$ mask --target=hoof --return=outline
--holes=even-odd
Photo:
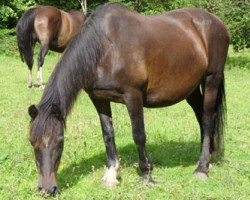
[[[196,172],[195,171],[194,176],[201,180],[207,180],[208,179],[208,175],[206,173],[200,172]]]
[[[155,182],[150,175],[145,175],[141,177],[140,181],[144,183],[145,183],[146,186],[151,187],[155,185],[156,184],[156,180]]]
[[[110,179],[108,179],[104,177],[102,179],[102,184],[105,188],[109,188],[110,189],[116,187],[119,183],[119,182],[116,178]]]
[[[28,88],[32,88],[33,86],[32,82],[31,84],[28,84],[27,86]]]

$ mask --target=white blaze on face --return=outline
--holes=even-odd
[[[48,147],[48,146],[50,139],[49,137],[45,137],[44,139],[43,137],[43,145],[44,143],[46,150]]]

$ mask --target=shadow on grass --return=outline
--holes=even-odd
[[[163,167],[172,168],[178,166],[182,166],[186,167],[192,165],[196,165],[199,157],[200,144],[195,142],[180,142],[171,141],[167,142],[163,142],[158,144],[147,144],[147,150],[150,158],[153,162],[154,167]],[[62,190],[68,189],[68,185],[71,187],[76,184],[82,176],[85,176],[91,173],[93,169],[93,165],[95,170],[98,169],[103,168],[106,162],[106,156],[104,152],[86,159],[82,159],[79,163],[75,163],[62,170],[58,175],[58,181],[60,184],[61,191]],[[122,147],[118,149],[119,156],[121,159],[121,163],[122,168],[138,166],[138,155],[135,144],[129,144],[129,145]]]

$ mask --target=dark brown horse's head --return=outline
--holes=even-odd
[[[38,188],[43,196],[46,192],[52,195],[56,195],[58,190],[57,191],[56,175],[60,161],[63,149],[64,139],[64,122],[59,106],[53,105],[46,109],[47,111],[43,111],[39,110],[36,106],[33,105],[29,107],[29,114],[31,117],[30,135],[29,139],[34,149],[36,166],[39,173],[39,179]]]

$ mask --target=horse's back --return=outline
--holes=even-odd
[[[213,47],[211,43],[214,43],[216,39],[217,40],[216,42],[218,45],[227,46],[229,42],[229,33],[226,27],[222,21],[216,16],[200,9],[194,8],[188,8],[184,9],[181,9],[167,13],[167,15],[177,18],[182,18],[185,16],[186,19],[191,21],[192,26],[196,29],[204,43],[204,48],[206,49],[207,53],[208,55],[209,53]]]

